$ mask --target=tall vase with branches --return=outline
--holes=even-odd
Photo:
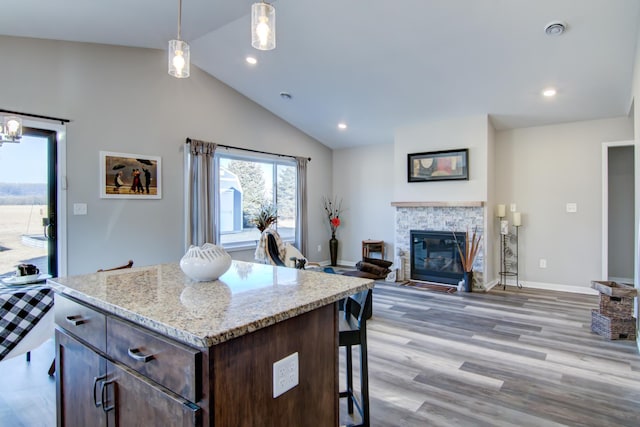
[[[470,236],[468,229],[465,235],[465,241],[464,252],[460,245],[454,232],[453,235],[458,251],[464,274],[465,288],[465,292],[471,292],[473,287],[473,264],[479,251],[482,235],[477,233],[477,227]]]
[[[342,211],[342,199],[339,200],[335,197],[332,199],[325,196],[323,199],[323,207],[328,218],[329,224],[331,231],[331,238],[329,242],[331,265],[333,266],[337,265],[338,240],[336,238],[336,232],[341,223],[340,215]]]

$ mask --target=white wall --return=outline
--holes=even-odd
[[[496,141],[495,130],[490,121],[487,130],[487,196],[485,208],[485,220],[483,245],[485,265],[484,266],[484,278],[485,288],[490,287],[497,279],[498,273],[497,264],[492,260],[499,259],[500,240],[499,239],[499,231],[495,231],[498,226],[494,210],[496,205],[499,203],[496,192]]]
[[[183,149],[185,138],[189,137],[231,145],[293,155],[313,157],[309,167],[309,200],[313,201],[332,191],[332,151],[194,66],[190,79],[174,79],[166,73],[166,52],[158,50],[4,37],[0,37],[0,57],[11,58],[11,66],[2,66],[2,109],[66,118],[71,120],[67,127],[67,154],[68,206],[80,202],[88,204],[88,216],[68,216],[68,274],[74,274],[94,271],[98,268],[121,264],[132,258],[137,266],[176,261],[183,255]],[[116,200],[99,198],[98,160],[100,150],[161,156],[163,164],[163,196],[161,200]],[[318,209],[309,208],[309,248],[326,242],[326,234],[321,226],[324,219]]]
[[[628,118],[618,118],[496,132],[497,199],[508,203],[515,203],[522,214],[523,225],[520,229],[520,255],[519,270],[521,281],[582,287],[590,288],[590,280],[600,279],[601,271],[602,184],[601,151],[601,142],[631,139],[633,134],[633,122]],[[577,203],[578,213],[566,213],[566,203]],[[547,259],[547,269],[538,268],[540,258]]]
[[[340,217],[343,221],[337,232],[339,242],[338,259],[340,263],[351,264],[361,259],[362,240],[372,239],[385,241],[385,258],[393,261],[395,255],[394,248],[394,217],[395,209],[391,206],[394,176],[398,172],[393,169],[393,145],[374,145],[334,151],[333,158],[334,175],[333,182],[333,194],[343,199],[344,214]],[[330,236],[330,227],[326,223],[322,230],[325,237],[323,248],[327,247]],[[321,200],[310,200],[310,209],[321,210]],[[314,252],[318,248],[310,246],[310,252]]]
[[[487,144],[489,121],[486,115],[465,118],[426,122],[398,129],[395,134],[394,153],[394,187],[393,202],[438,201],[486,201],[488,192],[487,173],[488,160],[487,149]],[[413,182],[407,182],[407,154],[413,153],[469,148],[469,181]]]

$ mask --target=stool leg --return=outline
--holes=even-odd
[[[368,376],[368,366],[367,347],[366,334],[362,339],[360,347],[360,368],[361,390],[361,403],[363,414],[362,426],[369,427],[370,423],[369,416],[369,399]]]
[[[29,362],[30,362],[30,352],[27,352],[26,355],[26,361]]]
[[[346,354],[346,371],[347,393],[347,399],[348,413],[353,415],[353,401],[354,397],[353,393],[352,362],[352,351],[351,346],[345,346]]]
[[[54,358],[49,368],[48,373],[49,376],[53,376],[53,375],[55,372],[55,358]]]

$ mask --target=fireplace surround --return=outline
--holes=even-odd
[[[397,260],[402,265],[401,269],[404,279],[409,279],[413,276],[410,256],[411,246],[411,230],[438,230],[450,233],[454,231],[464,234],[468,229],[471,233],[475,230],[480,234],[484,234],[485,216],[484,202],[391,202],[395,209],[395,234],[394,243]],[[473,266],[474,276],[474,287],[479,288],[484,287],[485,262],[484,257],[484,247],[486,243],[483,238],[482,247],[475,258]]]

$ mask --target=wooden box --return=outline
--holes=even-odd
[[[598,310],[592,309],[592,315],[591,330],[596,333],[610,340],[620,340],[622,339],[635,341],[636,337],[636,319],[632,317],[628,319],[617,319],[608,317],[598,312]]]

